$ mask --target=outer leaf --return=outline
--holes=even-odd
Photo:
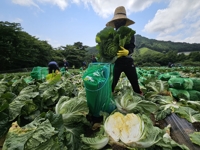
[[[100,149],[104,147],[108,144],[109,138],[108,136],[100,135],[98,136],[91,138],[93,137],[87,137],[81,136],[82,141],[86,144],[90,146],[92,148],[96,149]]]
[[[83,120],[83,116],[85,119],[85,116],[89,113],[89,109],[87,105],[87,101],[85,99],[81,99],[75,98],[68,99],[68,97],[61,97],[59,101],[56,105],[56,110],[55,108],[56,113],[61,114],[62,114],[65,125],[73,124],[75,122],[80,122]]]
[[[56,141],[57,140],[54,140],[53,136],[57,134],[57,133],[51,125],[49,121],[47,120],[35,120],[35,121],[21,128],[22,127],[19,127],[17,123],[13,123],[12,127],[10,128],[3,146],[3,150],[13,149],[24,150],[24,149],[29,150],[52,150],[57,147],[58,148],[59,146]]]
[[[195,111],[194,109],[188,107],[184,107],[180,106],[179,109],[176,109],[175,112],[177,114],[181,117],[186,119],[187,120],[192,123],[196,122],[200,122],[200,115],[199,111]]]
[[[199,141],[200,137],[200,132],[195,132],[191,134],[189,134],[189,136],[191,141],[196,144],[200,146],[200,139]]]

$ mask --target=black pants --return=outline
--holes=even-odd
[[[112,91],[113,93],[114,91],[114,90],[117,84],[119,79],[122,72],[124,72],[130,82],[132,87],[134,91],[135,92],[141,94],[140,88],[138,83],[138,79],[135,66],[132,64],[128,64],[130,65],[114,65],[113,76]]]
[[[48,67],[49,71],[49,74],[54,72],[55,74],[56,70],[58,70],[60,69],[56,66],[58,65],[52,64],[51,63]]]

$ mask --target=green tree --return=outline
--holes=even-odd
[[[42,66],[46,66],[51,54],[52,47],[45,41],[41,41],[35,37],[30,35],[22,30],[21,25],[18,23],[0,22],[0,50],[1,56],[0,54],[1,63],[4,64],[0,69],[1,70],[17,69],[27,67]]]
[[[188,57],[190,57],[188,58],[192,61],[199,61],[200,59],[199,60],[200,56],[200,52],[191,52]]]
[[[64,47],[63,54],[65,58],[66,58],[70,65],[71,68],[73,65],[77,68],[81,67],[83,61],[85,61],[86,53],[87,51],[84,49],[77,49],[77,46],[75,45],[66,45],[68,46]]]

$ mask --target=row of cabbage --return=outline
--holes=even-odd
[[[117,108],[112,113],[102,112],[103,120],[100,124],[94,124],[88,120],[89,113],[89,109],[87,105],[86,93],[84,87],[82,79],[82,74],[78,73],[66,74],[63,76],[55,75],[55,80],[47,80],[43,81],[37,80],[33,80],[26,76],[18,76],[6,75],[1,77],[0,84],[0,138],[5,140],[2,146],[2,150],[12,149],[27,150],[25,149],[38,150],[54,149],[62,150],[69,149],[73,150],[84,149],[112,149],[114,145],[131,149],[150,149],[189,149],[188,147],[173,140],[170,136],[170,124],[163,129],[154,125],[149,115],[154,114],[156,121],[161,120],[172,113],[176,114],[192,123],[196,122],[200,122],[200,100],[192,100],[183,98],[175,99],[170,90],[170,85],[167,81],[160,78],[163,73],[158,71],[151,71],[143,69],[137,70],[139,76],[140,86],[145,96],[141,96],[133,92],[129,82],[123,74],[116,88],[116,93],[113,97],[113,102]],[[200,145],[198,140],[199,132],[195,132],[190,135],[192,143]]]

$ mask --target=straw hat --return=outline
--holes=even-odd
[[[114,14],[114,16],[111,21],[109,21],[106,25],[106,26],[110,26],[115,27],[114,22],[115,20],[122,19],[126,19],[126,25],[124,26],[128,26],[135,23],[135,22],[131,20],[128,18],[127,19],[125,7],[124,6],[120,6],[116,8]]]

